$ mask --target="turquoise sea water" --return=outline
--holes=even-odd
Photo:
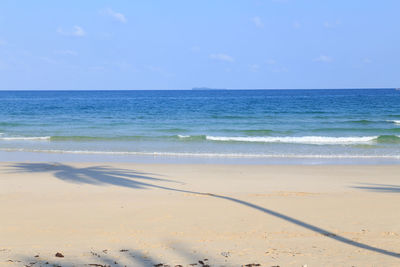
[[[0,151],[10,152],[14,151],[79,154],[181,156],[230,158],[377,158],[400,159],[400,91],[392,89],[351,89],[347,90],[212,90],[198,91],[192,90],[160,91],[0,91]]]

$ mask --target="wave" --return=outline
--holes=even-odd
[[[346,123],[360,124],[365,125],[372,124],[385,123],[389,122],[390,123],[400,124],[400,120],[373,120],[364,119],[360,120],[352,120],[342,121]]]
[[[142,136],[130,136],[110,137],[90,136],[53,136],[49,139],[52,141],[100,141],[121,141],[138,140],[144,137]]]
[[[112,142],[125,141],[140,141],[169,140],[184,139],[192,141],[193,140],[205,140],[205,136],[200,136],[202,135],[197,136],[183,135],[173,135],[153,136],[138,135],[134,136],[111,136],[107,137],[97,136],[53,136],[49,139],[52,141],[71,141],[82,142],[86,141],[90,142],[91,141],[108,141]]]
[[[52,138],[49,136],[45,136],[41,137],[0,137],[0,140],[9,141],[26,140],[49,140]]]
[[[158,129],[157,131],[161,132],[174,133],[180,133],[189,131],[187,129],[177,128],[170,128],[168,129]]]
[[[285,136],[279,137],[234,137],[212,136],[206,136],[206,139],[212,141],[220,141],[227,142],[231,141],[236,142],[250,142],[273,143],[284,143],[305,144],[328,145],[353,144],[362,144],[375,142],[382,143],[398,143],[400,137],[395,135],[384,135],[380,136],[368,136],[346,137],[338,137],[316,136],[311,136],[289,137]]]
[[[310,130],[312,132],[318,133],[319,132],[376,132],[384,132],[389,133],[387,132],[395,133],[400,132],[400,128],[370,128],[372,127],[364,128],[347,128],[333,127],[331,128],[318,128]]]
[[[3,126],[10,127],[19,126],[23,126],[27,125],[22,123],[8,122],[0,122],[0,127]]]
[[[400,124],[400,120],[369,120],[363,119],[365,120],[354,120],[346,121],[344,122],[359,124],[369,124],[380,123],[384,123],[388,122],[391,123]]]
[[[206,135],[177,135],[178,138],[184,141],[205,141],[206,139]]]
[[[378,143],[389,144],[400,144],[400,136],[392,135],[382,135],[378,137],[377,137],[375,141]]]
[[[30,140],[44,141],[43,140],[58,142],[66,141],[79,142],[104,141],[133,141],[156,140],[176,140],[176,139],[188,141],[195,141],[206,140],[206,135],[192,135],[194,136],[186,135],[179,135],[157,136],[150,136],[139,135],[135,136],[113,136],[109,137],[95,136],[53,136],[31,137],[23,137],[19,136],[7,137],[0,137],[0,141],[3,140],[5,141]],[[2,135],[0,132],[0,136]]]
[[[239,132],[242,132],[248,135],[269,135],[275,132],[275,131],[267,129],[261,129],[257,130],[243,130]]]
[[[164,140],[184,139],[188,141],[193,141],[206,140],[206,135],[196,135],[192,136],[188,135],[151,136],[146,136],[138,135],[136,136],[114,136],[110,137],[94,136],[52,136],[30,137],[13,136],[11,137],[0,137],[0,140],[8,141],[27,140],[33,140],[42,141],[44,140],[57,142],[64,141],[86,142],[95,141],[132,141],[151,140],[155,140],[159,139]],[[0,132],[0,136],[3,134]]]
[[[11,137],[3,136],[0,132],[0,141],[55,141],[53,142],[62,141],[85,142],[96,141],[129,141],[162,140],[196,141],[231,142],[267,143],[307,144],[320,145],[332,145],[371,144],[375,143],[382,144],[400,144],[400,136],[396,135],[363,136],[338,137],[320,136],[220,136],[198,135],[184,135],[162,136],[132,136],[110,137],[73,136],[51,136],[29,137]]]
[[[20,140],[41,141],[45,140],[46,141],[78,141],[76,142],[83,141],[120,141],[139,140],[145,136],[133,136],[111,137],[107,137],[85,136],[51,136],[29,137],[13,136],[11,137],[0,137],[0,142],[1,140],[8,141],[16,141]]]
[[[364,120],[355,120],[345,121],[349,123],[362,124],[368,124],[377,123],[380,121],[376,121],[363,119]]]
[[[155,152],[109,151],[72,150],[56,150],[34,149],[6,148],[0,148],[0,151],[9,152],[22,152],[43,153],[66,154],[84,154],[91,155],[89,154],[104,155],[125,155],[138,156],[183,157],[192,157],[215,158],[270,158],[305,159],[396,159],[400,160],[400,155],[354,155],[338,154],[334,155],[324,154],[258,154],[236,153],[203,153],[181,152]]]
[[[400,125],[400,120],[389,120],[386,122],[390,122],[395,124]]]

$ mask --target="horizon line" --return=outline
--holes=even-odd
[[[189,89],[0,89],[0,91],[225,91],[231,91],[238,90],[236,91],[245,90],[395,90],[400,88],[392,87],[360,87],[338,88],[222,88],[194,87]]]

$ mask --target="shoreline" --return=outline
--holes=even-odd
[[[99,264],[115,266],[152,266],[162,264],[187,266],[200,261],[211,266],[238,266],[255,263],[265,266],[342,266],[346,265],[367,266],[398,266],[400,262],[400,238],[399,215],[400,189],[398,177],[400,166],[394,165],[294,165],[288,166],[278,165],[169,164],[93,163],[1,162],[0,167],[0,211],[2,215],[0,231],[0,262],[8,266],[34,265],[48,263],[63,266],[84,266],[88,264]],[[63,253],[64,258],[55,257],[56,252]]]
[[[53,153],[21,151],[0,151],[0,162],[84,162],[88,163],[99,162],[129,163],[170,164],[213,164],[242,165],[400,165],[400,156],[345,156],[331,156],[327,155],[323,156],[309,155],[301,156],[303,155],[283,156],[277,155],[258,157],[211,156],[207,154],[201,155],[188,155],[183,153],[182,155],[156,154],[143,155],[139,154],[128,154],[98,153],[61,153],[57,152]]]

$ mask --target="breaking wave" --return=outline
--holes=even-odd
[[[378,143],[400,143],[400,137],[395,135],[383,135],[381,136],[368,136],[346,137],[338,137],[316,136],[311,136],[289,137],[285,136],[269,137],[234,137],[212,136],[206,136],[207,140],[215,141],[234,142],[250,142],[273,143],[285,143],[306,144],[329,145],[354,144],[361,144],[377,142]]]
[[[13,137],[5,136],[0,133],[0,141],[52,141],[57,142],[64,141],[81,142],[100,141],[104,142],[113,141],[123,141],[127,142],[132,141],[144,141],[172,139],[179,141],[190,142],[210,141],[217,142],[239,142],[262,143],[276,143],[299,144],[326,145],[341,145],[364,144],[400,144],[400,136],[396,135],[363,136],[334,137],[328,136],[220,136],[198,135],[186,135],[164,136],[133,136],[111,137],[70,136],[43,136],[25,137],[17,136]]]
[[[9,141],[27,140],[33,141],[37,140],[38,141],[50,140],[52,138],[49,136],[44,136],[42,137],[0,137],[0,140]]]

